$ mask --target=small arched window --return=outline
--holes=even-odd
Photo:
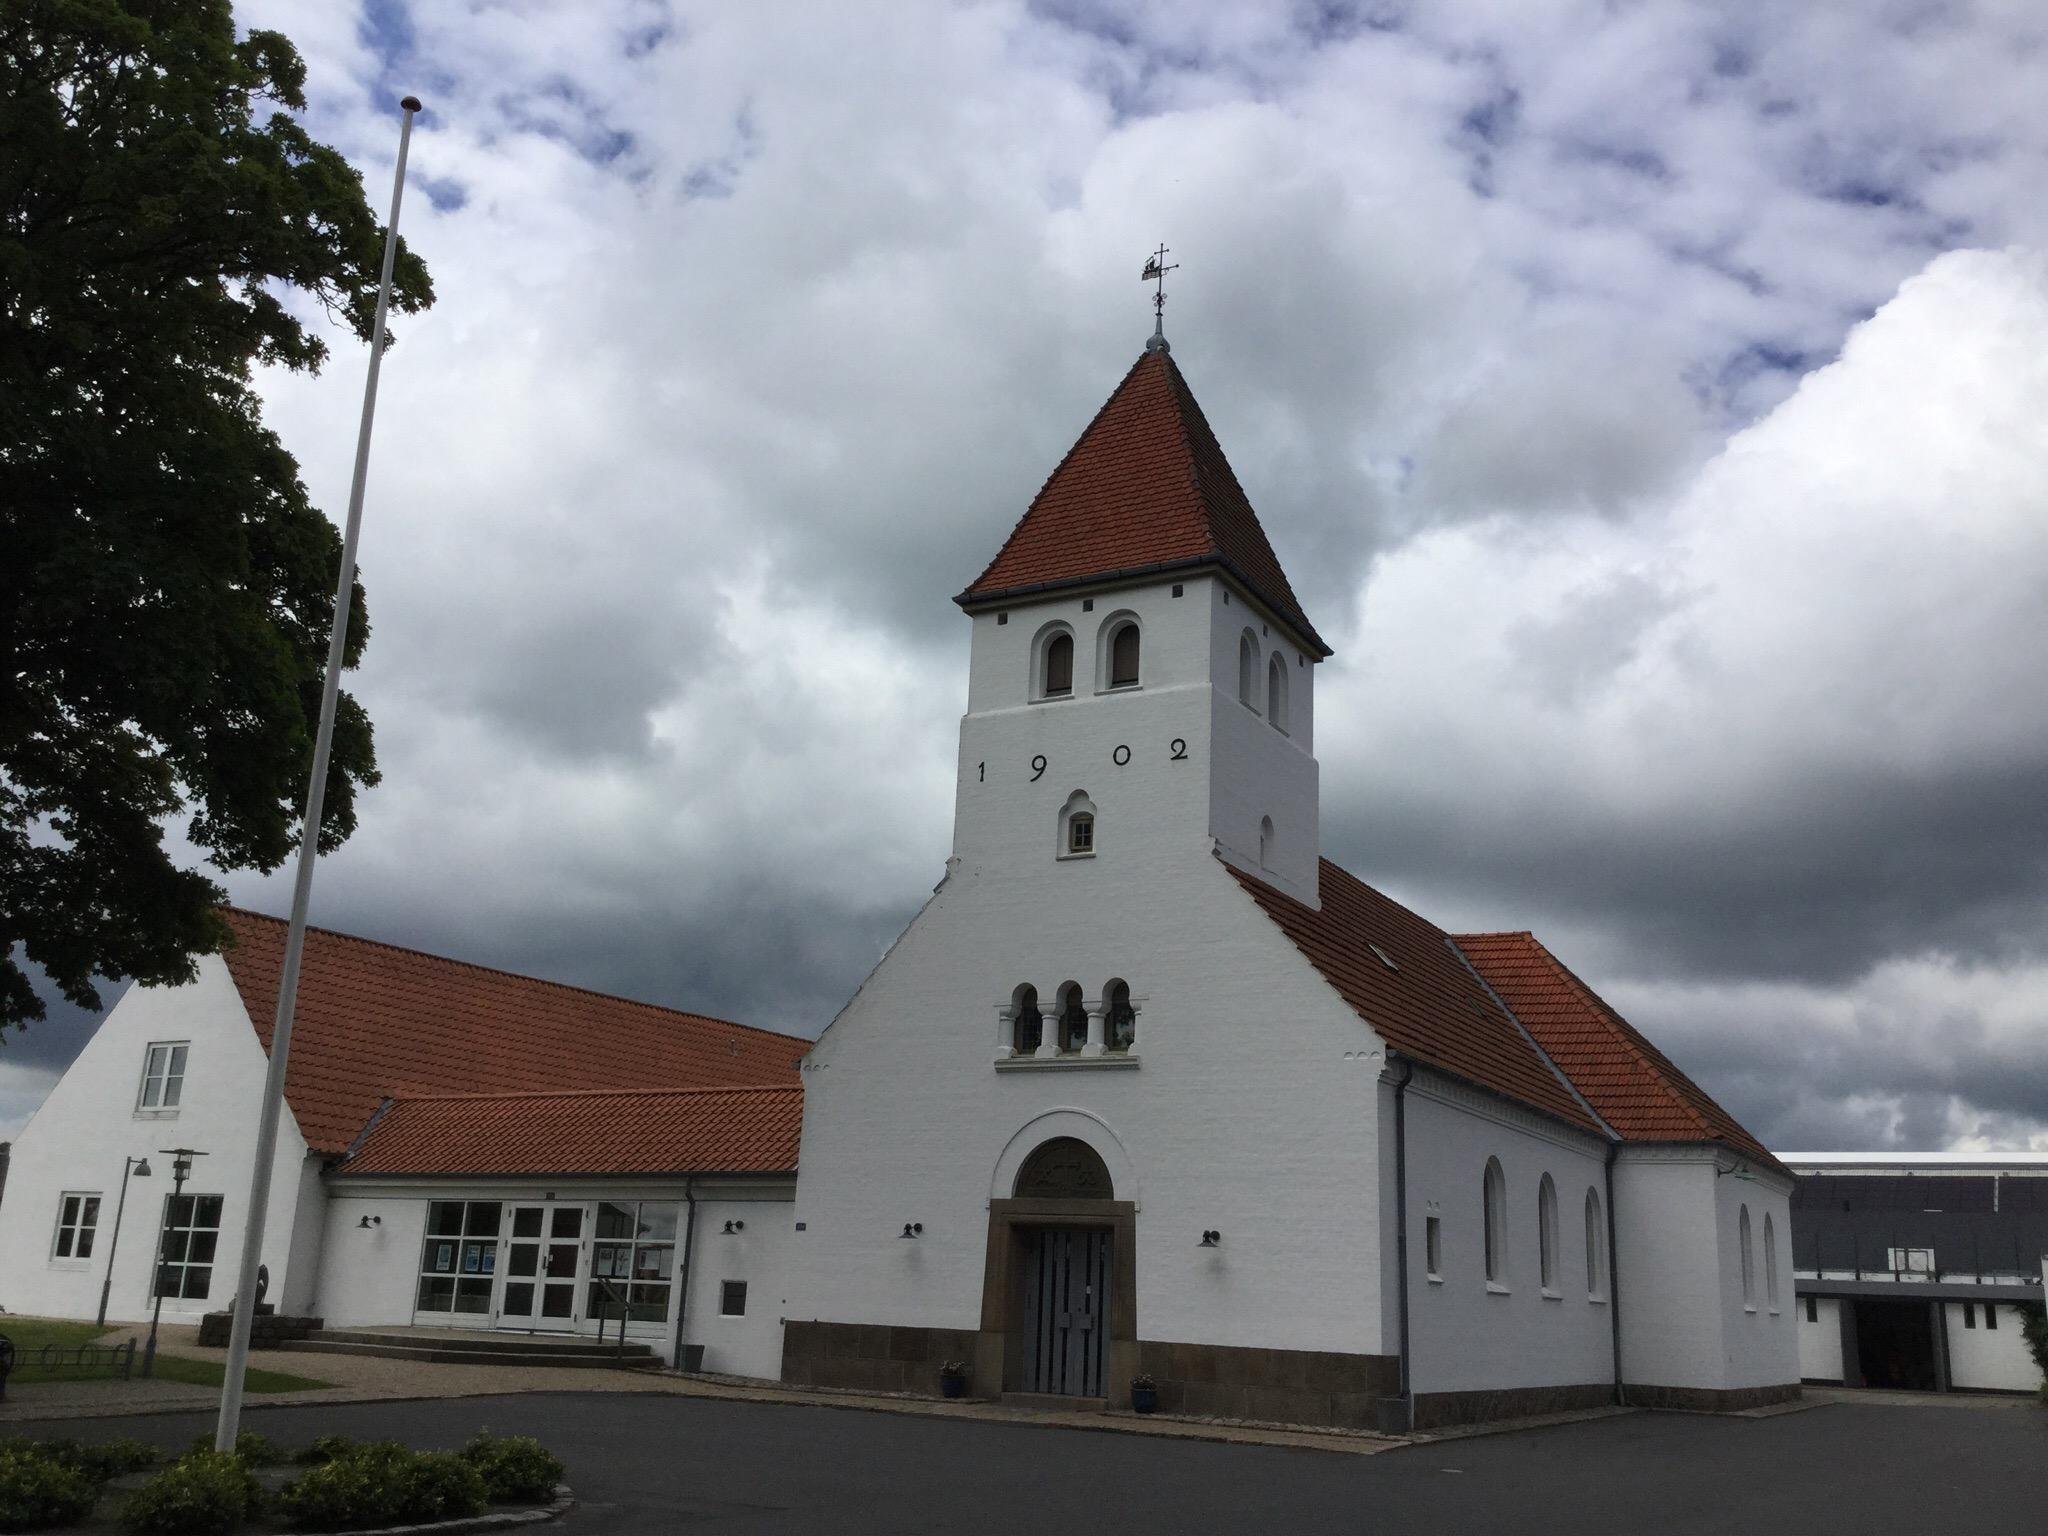
[[[1491,1285],[1505,1285],[1506,1223],[1504,1174],[1498,1158],[1488,1158],[1483,1179],[1484,1258],[1486,1280]]]
[[[1289,729],[1288,706],[1288,676],[1284,657],[1277,652],[1269,659],[1267,685],[1267,717],[1274,727],[1285,734]]]
[[[1589,1299],[1598,1299],[1604,1294],[1605,1260],[1605,1227],[1601,1200],[1597,1190],[1589,1186],[1584,1202],[1587,1293]]]
[[[1741,1270],[1742,1297],[1745,1308],[1753,1310],[1755,1300],[1752,1231],[1750,1215],[1746,1204],[1739,1209],[1739,1251]]]
[[[1075,790],[1065,801],[1058,814],[1058,833],[1056,850],[1060,858],[1093,858],[1097,848],[1096,809],[1084,790]]]
[[[1259,837],[1259,863],[1262,868],[1270,867],[1276,847],[1276,837],[1274,825],[1271,816],[1261,818]]]
[[[1241,635],[1239,647],[1239,675],[1238,696],[1240,703],[1249,708],[1257,710],[1258,645],[1250,630],[1246,629]]]
[[[1556,1190],[1552,1177],[1546,1172],[1539,1183],[1539,1251],[1541,1288],[1546,1295],[1558,1294],[1557,1274],[1558,1264],[1558,1216]]]
[[[1094,850],[1094,816],[1087,812],[1076,812],[1069,818],[1067,851],[1071,854],[1091,854]]]
[[[1043,678],[1043,693],[1047,698],[1069,696],[1072,691],[1074,645],[1072,635],[1063,632],[1054,634],[1047,642],[1044,653]]]
[[[1029,985],[1019,986],[1014,995],[1012,1013],[1013,1049],[1017,1056],[1033,1055],[1042,1043],[1043,1033],[1043,1018],[1038,1006],[1036,989]]]
[[[1135,686],[1140,680],[1140,632],[1137,624],[1126,622],[1115,630],[1110,641],[1108,685],[1114,687]]]
[[[1779,1307],[1779,1293],[1775,1233],[1772,1215],[1767,1212],[1764,1221],[1764,1263],[1767,1301],[1771,1310],[1775,1313]]]
[[[1114,979],[1105,990],[1106,1023],[1109,1049],[1127,1052],[1134,1043],[1136,1013],[1127,983]]]
[[[1070,981],[1062,986],[1059,993],[1058,1036],[1058,1049],[1063,1052],[1077,1053],[1087,1044],[1088,1016],[1079,985]]]

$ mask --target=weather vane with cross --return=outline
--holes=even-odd
[[[1148,350],[1169,351],[1170,347],[1163,335],[1164,277],[1170,271],[1177,270],[1178,264],[1167,264],[1165,260],[1170,251],[1162,244],[1147,259],[1140,280],[1155,282],[1155,295],[1153,301],[1155,312],[1155,332],[1146,345]]]

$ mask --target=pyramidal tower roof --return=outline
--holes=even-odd
[[[1045,483],[994,559],[956,601],[967,607],[1087,583],[1209,567],[1224,570],[1322,656],[1331,652],[1309,623],[1249,501],[1169,350],[1148,346]]]

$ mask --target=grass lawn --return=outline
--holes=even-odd
[[[36,1356],[47,1345],[69,1350],[91,1342],[104,1332],[95,1325],[86,1322],[0,1317],[0,1330],[15,1344],[16,1364],[10,1383],[58,1382],[117,1378],[119,1365],[110,1361],[84,1366],[69,1364],[49,1369],[36,1363]],[[155,1362],[156,1379],[201,1386],[220,1386],[225,1373],[222,1363],[160,1353]],[[250,1368],[245,1375],[245,1392],[260,1393],[320,1389],[332,1383],[286,1373]],[[139,1378],[142,1364],[138,1347],[134,1374]]]

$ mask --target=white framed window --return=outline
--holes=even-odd
[[[1546,1172],[1540,1180],[1538,1196],[1540,1281],[1542,1294],[1554,1298],[1561,1294],[1557,1282],[1558,1254],[1557,1230],[1558,1222],[1556,1192],[1553,1178]]]
[[[58,1220],[52,1248],[52,1259],[78,1261],[89,1259],[93,1251],[101,1197],[98,1192],[64,1192],[60,1197]]]
[[[1094,815],[1087,812],[1078,812],[1069,817],[1067,852],[1071,855],[1085,855],[1094,853]]]
[[[737,1317],[745,1316],[747,1297],[747,1281],[726,1280],[721,1283],[720,1316]]]
[[[1887,1266],[1899,1278],[1932,1278],[1935,1274],[1935,1255],[1931,1248],[1894,1248],[1887,1249]]]
[[[1093,858],[1097,851],[1097,831],[1096,808],[1085,791],[1077,789],[1068,796],[1057,814],[1056,858],[1065,859]]]
[[[1441,1219],[1433,1214],[1425,1219],[1425,1264],[1426,1278],[1433,1283],[1443,1283],[1442,1267]]]
[[[1504,1172],[1497,1158],[1488,1158],[1483,1177],[1484,1261],[1485,1278],[1489,1289],[1506,1290],[1506,1225]]]
[[[1741,1272],[1742,1299],[1745,1310],[1754,1312],[1755,1308],[1755,1295],[1752,1226],[1748,1209],[1745,1203],[1739,1210],[1739,1253]]]
[[[144,1073],[138,1095],[137,1109],[147,1111],[175,1110],[180,1104],[190,1042],[152,1042],[146,1048]]]
[[[627,1295],[628,1321],[660,1323],[668,1320],[679,1211],[674,1201],[606,1201],[597,1205],[586,1317],[605,1317],[613,1303],[604,1283]]]
[[[1589,1301],[1604,1301],[1604,1285],[1606,1273],[1605,1243],[1606,1233],[1602,1203],[1597,1188],[1589,1187],[1584,1201],[1587,1292]]]
[[[222,1214],[223,1196],[186,1194],[166,1197],[155,1294],[171,1299],[203,1299],[208,1298]]]

